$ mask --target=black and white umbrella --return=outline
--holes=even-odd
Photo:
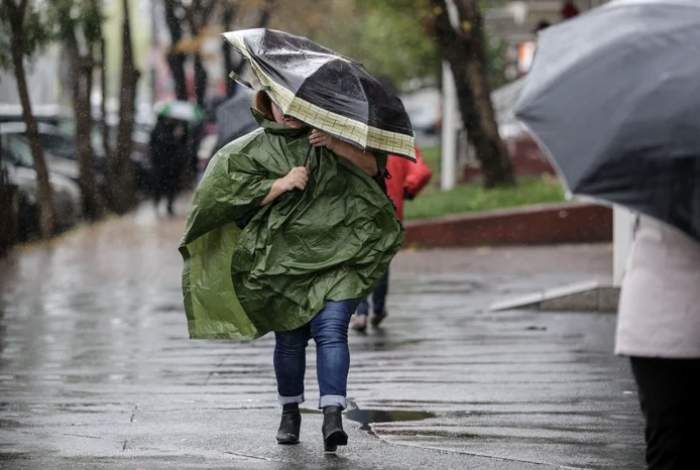
[[[361,65],[305,38],[278,31],[259,28],[224,33],[224,37],[249,61],[253,73],[262,87],[280,107],[283,113],[340,138],[366,148],[381,150],[415,159],[413,130],[408,116],[399,98],[387,89]]]

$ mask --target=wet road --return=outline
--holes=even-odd
[[[180,260],[176,247],[184,221],[154,217],[148,206],[132,215],[72,231],[47,245],[24,248],[0,263],[0,468],[239,468],[243,469],[324,468],[474,468],[483,469],[602,468],[642,468],[642,425],[627,362],[611,355],[615,316],[603,314],[547,313],[519,311],[491,313],[486,308],[493,301],[547,287],[609,276],[611,253],[607,245],[402,252],[393,265],[389,316],[384,329],[351,335],[352,362],[349,391],[354,407],[346,420],[351,442],[337,457],[321,453],[320,416],[314,409],[318,392],[313,380],[313,350],[310,346],[306,406],[300,446],[280,447],[273,441],[278,419],[271,356],[271,337],[245,344],[188,340],[179,291]]]

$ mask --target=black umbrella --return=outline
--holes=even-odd
[[[540,34],[537,54],[515,113],[526,125],[556,164],[563,175],[572,193],[592,196],[631,208],[678,227],[695,238],[700,240],[700,59],[700,2],[687,0],[629,0],[613,2],[579,17],[547,29]]]
[[[258,127],[258,123],[254,120],[250,110],[252,95],[250,91],[242,87],[237,87],[235,94],[230,98],[220,104],[216,111],[216,120],[218,131],[216,151],[226,144],[251,131]]]
[[[402,155],[414,159],[414,143],[412,125],[400,99],[388,90],[361,65],[305,38],[278,31],[259,28],[224,33],[224,37],[250,62],[252,72],[263,88],[280,107],[283,113],[364,148],[371,148]]]

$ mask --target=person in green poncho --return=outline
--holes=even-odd
[[[301,419],[298,405],[304,401],[305,348],[312,337],[316,343],[320,406],[324,415],[322,431],[326,451],[348,443],[340,415],[346,404],[349,352],[347,334],[350,318],[360,300],[370,292],[401,245],[403,230],[382,187],[387,155],[360,149],[283,114],[263,90],[255,96],[253,113],[261,128],[224,146],[212,160],[197,189],[180,249],[184,259],[183,293],[191,338],[255,339],[273,330],[275,336],[274,365],[282,416],[276,439],[281,445],[299,442]]]

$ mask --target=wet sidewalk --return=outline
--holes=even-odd
[[[591,468],[631,469],[643,467],[642,423],[627,362],[611,354],[615,320],[614,315],[527,311],[489,312],[487,306],[494,301],[568,283],[610,277],[611,253],[609,245],[419,251],[403,251],[393,263],[389,315],[382,329],[351,335],[352,362],[349,391],[353,406],[345,418],[351,444],[336,456],[322,455],[319,414],[314,410],[318,394],[313,378],[313,349],[310,345],[302,444],[291,447],[276,446],[274,435],[278,421],[272,365],[272,338],[245,344],[188,340],[179,287],[181,261],[176,249],[184,220],[155,217],[148,205],[129,216],[78,229],[47,244],[22,248],[0,263],[0,465],[3,469],[76,468],[405,469],[409,468],[500,469]]]

